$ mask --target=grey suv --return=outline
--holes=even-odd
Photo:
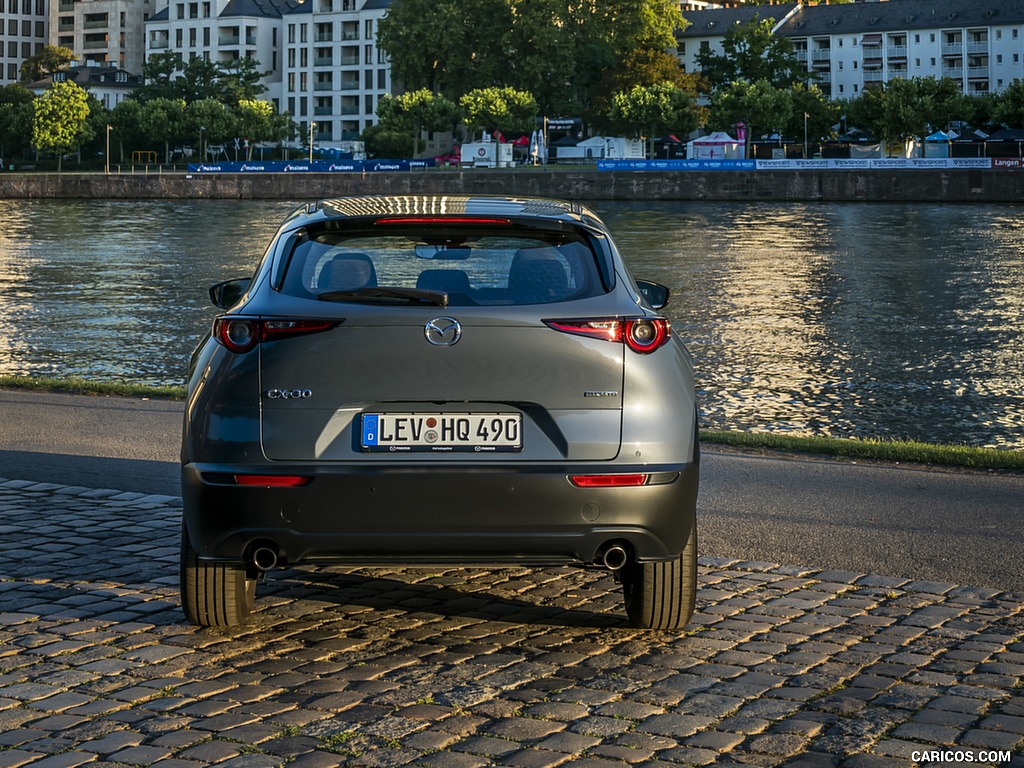
[[[287,217],[252,276],[211,287],[211,299],[223,310],[191,360],[182,450],[183,521],[181,585],[185,614],[194,624],[241,624],[253,609],[256,582],[273,567],[315,561],[367,565],[421,564],[572,565],[609,569],[622,583],[626,613],[638,627],[677,628],[688,622],[695,602],[698,451],[694,382],[690,357],[661,311],[669,297],[665,286],[631,278],[604,224],[583,205],[542,199],[434,196],[344,198],[308,204]]]

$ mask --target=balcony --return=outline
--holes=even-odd
[[[816,72],[816,77],[809,82],[817,83],[823,85],[830,84],[832,80],[830,72],[826,71]]]
[[[150,49],[155,50],[161,50],[169,48],[169,38],[165,36],[161,37],[155,38],[150,41]]]
[[[321,107],[319,106],[314,108],[313,114],[318,117],[325,116],[331,116],[335,113],[332,107]]]
[[[356,66],[360,64],[360,60],[358,55],[342,55],[340,59],[340,66]]]
[[[964,72],[963,67],[949,67],[943,66],[941,72],[942,77],[957,80],[962,80]]]
[[[862,77],[864,83],[883,82],[883,72],[880,70],[863,70]]]
[[[318,56],[314,57],[313,62],[314,66],[333,66],[333,56],[329,54],[325,56]]]
[[[823,61],[830,61],[831,55],[831,48],[823,48],[821,49],[816,49],[812,51],[812,58],[814,62]]]
[[[890,46],[887,50],[887,55],[889,59],[907,59],[907,46],[903,45],[904,46]]]
[[[980,67],[968,67],[968,78],[973,80],[980,79],[989,79],[989,68],[985,65]]]
[[[953,44],[943,43],[941,47],[941,53],[943,56],[950,55],[962,55],[963,51],[963,47],[961,41]]]
[[[806,64],[808,61],[808,51],[805,49],[793,52],[796,59],[798,61]]]
[[[108,25],[108,21],[105,19],[101,20],[94,20],[84,21],[82,25],[83,29],[106,29]]]
[[[240,45],[240,35],[227,36],[218,36],[218,43],[220,47],[232,47]]]
[[[988,54],[988,48],[987,41],[970,41],[967,45],[967,54]]]
[[[317,34],[314,38],[314,42],[320,43],[325,42],[333,42],[334,38],[332,32],[323,32]]]
[[[329,81],[324,82],[318,82],[314,83],[313,90],[318,92],[329,91],[334,90],[333,82]]]
[[[107,40],[97,40],[93,41],[87,40],[83,40],[82,47],[83,51],[88,51],[105,50],[108,46]]]

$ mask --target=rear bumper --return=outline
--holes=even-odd
[[[620,488],[577,488],[568,481],[568,475],[598,472],[594,465],[437,467],[287,466],[286,473],[313,477],[306,486],[285,488],[251,487],[234,484],[233,475],[254,472],[253,467],[194,464],[182,466],[183,511],[192,544],[202,559],[238,561],[247,557],[255,545],[271,544],[287,563],[326,560],[364,564],[419,563],[481,564],[486,563],[555,564],[592,562],[601,546],[612,540],[627,542],[640,560],[669,560],[681,554],[694,523],[699,472],[696,465],[614,467],[615,473],[655,473],[653,484]]]

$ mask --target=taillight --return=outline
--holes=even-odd
[[[577,475],[569,476],[570,482],[577,487],[586,488],[615,487],[632,487],[645,485],[648,480],[648,475],[643,473],[630,473],[626,474]]]
[[[669,320],[662,318],[613,319],[545,320],[545,324],[554,329],[562,332],[610,341],[624,343],[633,351],[643,354],[650,353],[663,346],[670,340],[671,326]]]
[[[331,320],[301,320],[261,319],[227,316],[214,319],[212,337],[233,353],[243,353],[249,351],[261,342],[274,341],[282,338],[326,331],[339,325],[341,321]]]

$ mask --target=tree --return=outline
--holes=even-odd
[[[793,119],[794,111],[792,92],[788,89],[778,89],[766,80],[751,82],[740,80],[719,88],[713,93],[709,120],[716,130],[732,130],[737,123],[745,123],[748,136],[758,136],[764,133],[780,131]]]
[[[393,79],[411,90],[425,88],[455,101],[472,90],[493,87],[510,87],[533,94],[543,114],[594,115],[594,98],[603,77],[624,67],[628,56],[662,54],[675,47],[675,29],[686,26],[673,0],[472,0],[405,0],[393,4],[379,27],[378,43],[390,56]],[[617,73],[617,83],[632,87],[627,71]]]
[[[251,160],[256,143],[264,141],[281,141],[287,136],[289,119],[282,116],[277,113],[272,103],[264,100],[250,100],[242,99],[235,108],[235,120],[239,133],[249,141],[247,159]]]
[[[998,94],[992,109],[992,120],[1011,128],[1024,128],[1024,80],[1014,79],[1005,90]]]
[[[377,113],[382,125],[391,130],[411,132],[413,139],[413,157],[418,156],[420,132],[425,131],[450,131],[459,120],[458,107],[451,101],[426,89],[421,89],[396,96],[383,96],[379,102]]]
[[[424,88],[453,100],[474,89],[506,82],[508,57],[502,39],[513,24],[511,2],[487,0],[403,0],[392,4],[379,26],[378,45],[388,52],[391,62],[392,79],[412,90]]]
[[[722,41],[723,54],[719,54],[710,49],[697,54],[697,61],[713,87],[717,88],[741,80],[754,82],[763,80],[774,86],[783,87],[808,79],[807,68],[796,59],[792,43],[788,38],[774,35],[772,30],[776,22],[771,18],[761,20],[756,14],[751,20],[726,32]]]
[[[0,88],[0,158],[12,157],[29,147],[34,114],[33,103],[36,97],[32,92],[19,85],[13,84]]]
[[[143,130],[142,125],[144,107],[141,103],[133,99],[125,99],[119,103],[110,111],[109,120],[112,127],[112,139],[117,142],[120,162],[125,162],[125,144],[132,146],[140,146],[144,144],[148,137]]]
[[[391,129],[379,124],[366,127],[360,138],[365,144],[365,150],[369,158],[399,158],[411,156],[413,149],[412,137],[407,131]]]
[[[921,93],[922,106],[927,124],[933,130],[947,130],[954,121],[972,122],[975,118],[979,107],[976,99],[963,93],[959,82],[948,78],[937,79],[930,77],[926,78],[915,78]]]
[[[59,46],[46,46],[38,53],[26,59],[22,64],[20,70],[20,78],[22,83],[30,83],[50,78],[53,73],[66,69],[75,58],[73,51],[67,47]]]
[[[789,120],[781,123],[783,134],[791,138],[803,137],[806,117],[806,136],[809,142],[817,144],[821,140],[835,134],[833,127],[840,119],[841,105],[828,99],[817,85],[806,86],[801,83],[790,88],[791,108]]]
[[[158,53],[151,54],[143,65],[143,75],[145,84],[133,91],[131,97],[137,101],[144,102],[157,98],[168,99],[178,98],[179,90],[175,81],[182,65],[181,54],[174,52],[166,51]]]
[[[165,162],[170,163],[170,144],[183,138],[185,125],[184,116],[185,105],[184,101],[177,99],[156,98],[145,103],[140,117],[140,126],[144,134],[152,141],[164,143],[165,153]]]
[[[261,71],[258,61],[250,57],[242,57],[229,62],[218,63],[218,79],[224,100],[230,105],[237,105],[243,101],[254,101],[269,89],[262,83],[262,79],[272,74],[272,71]]]
[[[612,123],[625,130],[642,136],[646,135],[650,139],[652,157],[654,136],[671,132],[688,133],[698,126],[698,111],[693,95],[670,83],[662,83],[651,86],[635,86],[629,91],[615,94],[609,118]]]
[[[896,147],[903,144],[911,137],[923,137],[929,131],[926,115],[928,103],[920,79],[908,80],[897,78],[879,88],[867,90],[851,102],[848,115],[856,126],[869,129],[874,136],[886,142],[889,148],[890,155]]]
[[[537,110],[536,102],[531,94],[508,87],[500,88],[492,87],[472,90],[459,100],[459,105],[463,110],[464,120],[472,135],[481,130],[495,130],[503,133],[520,132],[527,132],[536,126]]]
[[[206,99],[215,99],[222,100],[224,92],[221,82],[221,70],[219,64],[196,57],[189,60],[182,69],[180,76],[173,81],[177,91],[175,98],[181,99],[187,104]]]
[[[47,91],[33,102],[32,147],[38,151],[48,153],[56,153],[58,157],[58,171],[60,171],[64,154],[78,148],[85,137],[87,121],[89,114],[88,98],[86,92],[73,82],[66,81],[53,83]]]
[[[210,98],[197,101],[184,105],[181,123],[183,140],[189,142],[197,142],[198,151],[203,153],[203,144],[223,144],[239,136],[235,114],[219,100]],[[200,161],[205,161],[206,157],[201,157]]]

